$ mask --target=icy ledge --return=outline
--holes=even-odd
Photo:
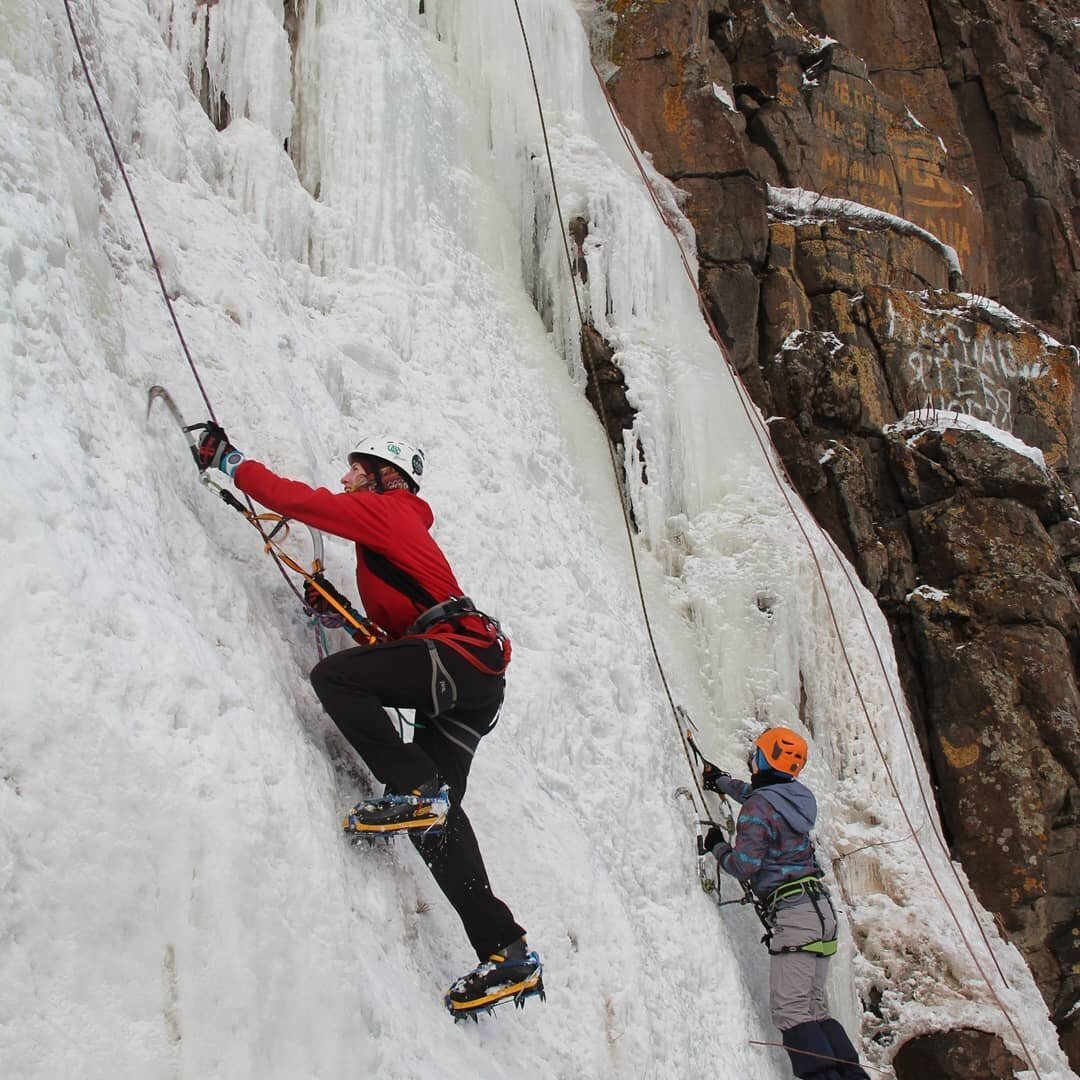
[[[799,188],[780,188],[767,186],[769,206],[800,215],[807,221],[842,219],[849,222],[886,227],[899,233],[918,237],[937,251],[947,263],[951,283],[960,279],[963,273],[956,250],[939,239],[936,235],[906,219],[853,201],[829,197]]]

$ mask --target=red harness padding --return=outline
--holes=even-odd
[[[482,673],[493,676],[501,676],[508,666],[511,656],[511,645],[497,621],[477,609],[467,597],[457,596],[440,603],[416,578],[384,554],[364,548],[361,558],[365,568],[379,579],[411,600],[421,610],[414,623],[403,631],[402,637],[417,637],[440,642],[452,648]],[[492,650],[499,645],[499,661],[496,667],[486,663],[477,653]]]
[[[404,636],[429,639],[452,648],[476,668],[486,675],[499,676],[505,672],[511,659],[512,649],[510,641],[502,632],[497,622],[479,611],[460,619],[454,618],[434,625],[428,630],[415,634],[408,633]],[[497,667],[489,666],[477,655],[477,651],[486,652],[496,645],[500,646],[499,654],[502,659]],[[466,625],[479,623],[481,628],[476,630]]]

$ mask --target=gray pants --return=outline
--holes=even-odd
[[[773,1022],[779,1030],[784,1031],[804,1022],[829,1019],[825,985],[829,958],[806,952],[790,952],[770,955],[770,1007]],[[817,909],[808,897],[800,897],[794,901],[778,904],[775,917],[776,926],[770,947],[775,950],[788,946],[801,946],[818,940],[834,938],[837,931],[835,914],[827,895],[817,897]]]

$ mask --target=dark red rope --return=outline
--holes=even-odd
[[[201,393],[211,419],[216,423],[216,417],[182,330],[171,299],[168,293],[156,254],[141,213],[140,208],[99,97],[75,25],[70,0],[63,0],[74,43],[84,75],[119,171],[126,188],[168,311],[188,364]]]
[[[752,1045],[767,1047],[776,1047],[786,1050],[789,1054],[796,1053],[813,1058],[845,1065],[852,1065],[851,1059],[843,1059],[806,1050],[792,1048],[790,1049],[781,1043],[750,1039],[748,1043]],[[884,1074],[895,1073],[893,1069],[884,1069],[870,1065],[860,1060],[858,1064],[860,1068]]]
[[[140,207],[103,108],[82,47],[75,23],[70,0],[63,0],[74,44],[85,78],[128,195],[148,252],[163,298],[186,360],[206,406],[210,419],[217,424],[216,415],[199,373],[197,366],[185,338],[174,306],[168,293],[158,259],[143,218]],[[288,586],[299,599],[303,600],[303,596],[298,587],[291,580],[276,553],[269,551]],[[260,523],[255,523],[264,540],[268,538]],[[254,514],[254,507],[249,498],[245,495],[248,507]]]

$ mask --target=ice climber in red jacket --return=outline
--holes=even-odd
[[[200,469],[219,468],[247,495],[277,513],[356,543],[356,584],[365,613],[386,633],[378,643],[348,649],[321,660],[311,672],[312,685],[329,716],[386,790],[384,796],[359,802],[344,821],[352,836],[407,831],[446,897],[456,909],[481,965],[452,985],[445,1002],[454,1016],[470,1014],[511,997],[520,1004],[526,995],[542,992],[541,965],[508,907],[493,894],[475,835],[462,806],[471,761],[481,739],[494,727],[503,697],[511,646],[494,620],[476,609],[460,587],[444,555],[430,533],[434,514],[418,493],[424,466],[423,451],[395,438],[364,439],[349,456],[341,494],[284,478],[238,452],[218,425],[207,422],[196,451]],[[404,742],[383,707],[414,708],[417,722],[412,742]],[[305,598],[316,611],[330,609],[326,600],[309,587]]]

